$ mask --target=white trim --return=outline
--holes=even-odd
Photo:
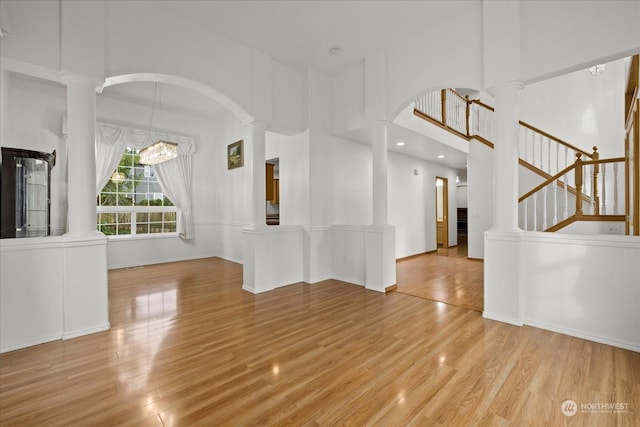
[[[271,288],[264,289],[256,292],[254,288],[250,288],[243,284],[242,289],[254,295],[260,294],[272,291],[276,288],[271,287]],[[285,286],[287,285],[282,285]]]
[[[211,257],[218,258],[235,263],[240,265],[244,265],[243,264],[242,260],[238,260],[233,258],[228,257],[219,255],[214,255]],[[210,258],[208,257],[203,257],[206,258]]]
[[[25,348],[41,344],[58,340],[62,339],[61,331],[57,333],[51,334],[38,337],[24,341],[22,341],[18,344],[13,344],[0,348],[0,353],[4,353]]]
[[[4,70],[39,78],[50,81],[56,82],[65,85],[62,81],[62,71],[53,69],[34,64],[21,61],[5,56],[0,56],[1,69]]]
[[[324,225],[322,226],[303,226],[303,229],[308,232],[324,232],[332,230],[330,225]]]
[[[130,213],[138,212],[143,213],[166,212],[178,212],[178,208],[175,206],[109,206],[103,205],[101,206],[96,206],[97,213]],[[118,194],[116,193],[110,193],[113,194]]]
[[[65,340],[74,338],[95,333],[105,331],[110,329],[110,323],[108,322],[103,324],[91,327],[68,332],[63,332],[62,339]]]
[[[49,236],[47,237],[34,237],[26,238],[4,239],[0,239],[0,248],[3,252],[42,249],[54,249],[63,247],[63,236]]]
[[[333,276],[329,279],[324,279],[327,280],[335,280],[347,283],[348,284],[360,286],[364,287],[365,283],[356,279],[352,278],[348,278],[343,276],[331,275]],[[319,282],[315,282],[313,283],[317,283]]]
[[[497,321],[517,326],[523,326],[523,322],[519,319],[510,317],[511,316],[506,316],[489,312],[485,310],[482,312],[482,316],[486,319]]]
[[[87,235],[63,235],[62,246],[64,248],[74,247],[97,246],[107,245],[107,237],[103,234],[97,231],[96,230],[95,234]]]
[[[349,225],[337,224],[335,225],[331,225],[330,228],[331,231],[340,231],[359,232],[365,232],[368,226],[362,225]]]
[[[268,226],[264,225],[256,228],[251,226],[242,228],[242,232],[245,234],[269,234],[288,233],[299,232],[303,231],[303,227],[299,225]]]
[[[160,233],[142,234],[116,235],[112,235],[106,236],[108,241],[112,241],[115,242],[119,241],[140,240],[146,240],[168,238],[178,238],[179,234],[176,232],[170,232],[166,233]]]
[[[540,242],[558,244],[568,244],[575,245],[617,247],[636,249],[640,249],[640,240],[637,236],[615,235],[582,235],[541,232],[527,231],[522,233],[521,241],[526,242]]]
[[[528,319],[524,319],[526,325],[546,330],[595,342],[609,345],[637,352],[640,352],[640,342],[636,343],[614,339],[607,337],[585,333],[569,328],[558,327],[547,323]]]

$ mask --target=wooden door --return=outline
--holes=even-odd
[[[449,247],[448,234],[448,178],[436,177],[436,222],[437,244],[441,245],[445,248]]]

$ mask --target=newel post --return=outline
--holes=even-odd
[[[465,96],[466,106],[466,135],[468,136],[472,135],[470,133],[470,103],[469,96],[467,95]]]
[[[576,198],[576,207],[575,216],[578,218],[582,217],[583,213],[582,204],[582,198],[583,176],[583,166],[582,153],[576,153],[575,170],[575,176]]]
[[[596,216],[600,214],[600,199],[598,186],[599,172],[599,163],[594,163],[593,184],[593,201],[594,205],[593,212]],[[597,151],[599,147],[595,146],[593,148],[594,151],[592,155],[592,160],[597,161],[599,160],[599,154]]]

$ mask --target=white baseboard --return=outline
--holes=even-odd
[[[499,321],[505,323],[511,324],[517,326],[523,326],[523,324],[521,320],[516,318],[513,318],[509,316],[505,316],[500,314],[492,313],[485,310],[485,311],[482,312],[482,316],[487,319],[492,320]]]
[[[594,335],[571,329],[529,319],[525,319],[525,324],[534,327],[583,339],[599,343],[613,346],[636,352],[640,352],[640,342],[630,342],[597,335]]]
[[[60,333],[55,333],[57,334],[52,334],[34,338],[32,339],[15,344],[11,344],[6,346],[0,347],[0,353],[8,352],[49,342],[59,340],[63,337]]]
[[[99,332],[102,332],[110,329],[110,323],[108,322],[101,325],[94,326],[89,328],[86,328],[78,330],[66,332],[63,333],[62,338],[63,340],[70,339]]]
[[[338,281],[347,282],[347,283],[361,286],[365,286],[365,283],[353,278],[344,277],[340,276],[334,276],[330,278]]]

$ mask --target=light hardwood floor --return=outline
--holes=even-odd
[[[241,290],[241,265],[214,258],[109,272],[111,331],[65,341],[58,341],[0,355],[0,426],[153,425],[207,426],[336,425],[369,426],[560,425],[640,426],[640,354],[529,327],[521,328],[483,319],[479,312],[394,292],[385,295],[333,280],[312,285],[296,284],[255,296]],[[571,418],[561,414],[560,405],[566,398],[581,403],[625,403],[628,410],[617,413],[578,413]]]
[[[439,247],[436,252],[423,254],[401,260],[396,263],[397,277],[397,292],[408,294],[482,312],[484,306],[483,269],[483,260],[467,259],[467,246],[466,241],[462,241],[457,246],[449,248]]]

